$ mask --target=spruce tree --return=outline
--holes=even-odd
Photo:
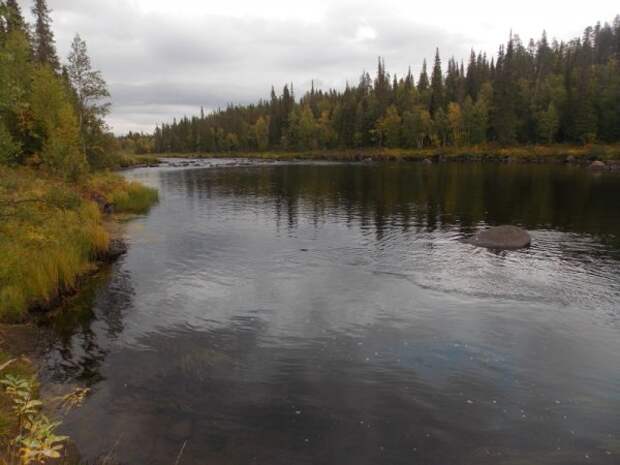
[[[418,89],[421,93],[422,92],[426,91],[429,87],[429,79],[427,71],[427,63],[425,59],[423,62],[422,69],[418,82]]]
[[[432,117],[436,111],[444,106],[444,97],[445,93],[444,89],[443,76],[441,65],[441,61],[438,48],[435,57],[435,61],[431,78],[431,92],[429,110]]]
[[[60,65],[56,50],[54,35],[51,28],[52,21],[50,15],[51,11],[47,5],[46,0],[36,0],[32,8],[32,12],[35,18],[34,37],[34,54],[35,60],[42,64],[48,64],[55,72],[60,72]]]
[[[28,28],[23,16],[20,6],[16,0],[7,0],[5,5],[6,11],[6,32],[19,31],[23,33],[28,34]]]

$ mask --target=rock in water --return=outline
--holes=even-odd
[[[128,249],[127,244],[123,240],[119,239],[112,239],[110,242],[109,249],[105,257],[106,261],[113,262],[119,258],[123,255],[127,253]]]
[[[470,242],[476,246],[500,250],[518,249],[528,247],[531,243],[531,238],[528,232],[520,227],[508,225],[504,225],[491,228],[478,232]]]
[[[598,161],[594,161],[590,166],[590,169],[595,170],[603,170],[607,168],[606,164],[604,162],[600,161],[596,160]]]

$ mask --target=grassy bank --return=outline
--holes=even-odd
[[[60,179],[24,168],[14,169],[0,166],[0,322],[21,322],[27,318],[29,310],[48,307],[62,295],[74,289],[80,276],[94,269],[96,261],[107,252],[111,238],[104,227],[102,210],[121,212],[142,213],[157,199],[157,192],[136,183],[129,183],[120,176],[112,174],[101,174],[90,176],[79,184],[68,183]]]
[[[183,157],[202,158],[222,158],[235,157],[257,159],[290,160],[314,160],[359,161],[369,159],[380,161],[421,161],[426,159],[447,161],[451,160],[460,161],[485,161],[558,162],[569,161],[586,163],[595,160],[620,160],[620,144],[610,145],[589,145],[581,146],[557,144],[559,145],[541,145],[506,147],[487,145],[468,147],[457,147],[414,149],[367,148],[353,149],[341,149],[306,151],[246,152],[204,153],[168,153],[155,155],[156,157],[179,158]]]

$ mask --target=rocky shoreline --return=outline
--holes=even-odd
[[[198,165],[197,160],[237,159],[247,161],[279,162],[286,161],[300,162],[304,161],[363,162],[405,162],[422,163],[427,165],[452,162],[467,163],[538,164],[563,164],[601,171],[620,171],[620,150],[615,147],[605,150],[578,148],[558,149],[538,148],[492,149],[452,152],[430,150],[408,151],[384,149],[364,150],[289,152],[243,153],[242,152],[214,153],[157,154],[160,164],[147,166],[190,167]]]

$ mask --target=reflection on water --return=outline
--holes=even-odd
[[[183,464],[405,464],[522,464],[618,463],[620,459],[620,231],[620,177],[560,166],[486,165],[267,164],[250,166],[216,166],[209,168],[137,170],[129,174],[161,189],[161,203],[147,216],[129,224],[130,253],[88,292],[84,293],[64,319],[55,323],[56,341],[48,354],[46,376],[60,382],[82,381],[93,386],[93,393],[83,408],[69,415],[64,426],[89,461],[112,450],[124,464],[171,464],[184,444]],[[531,230],[535,245],[527,250],[496,254],[463,242],[479,226],[505,223],[521,224]]]

